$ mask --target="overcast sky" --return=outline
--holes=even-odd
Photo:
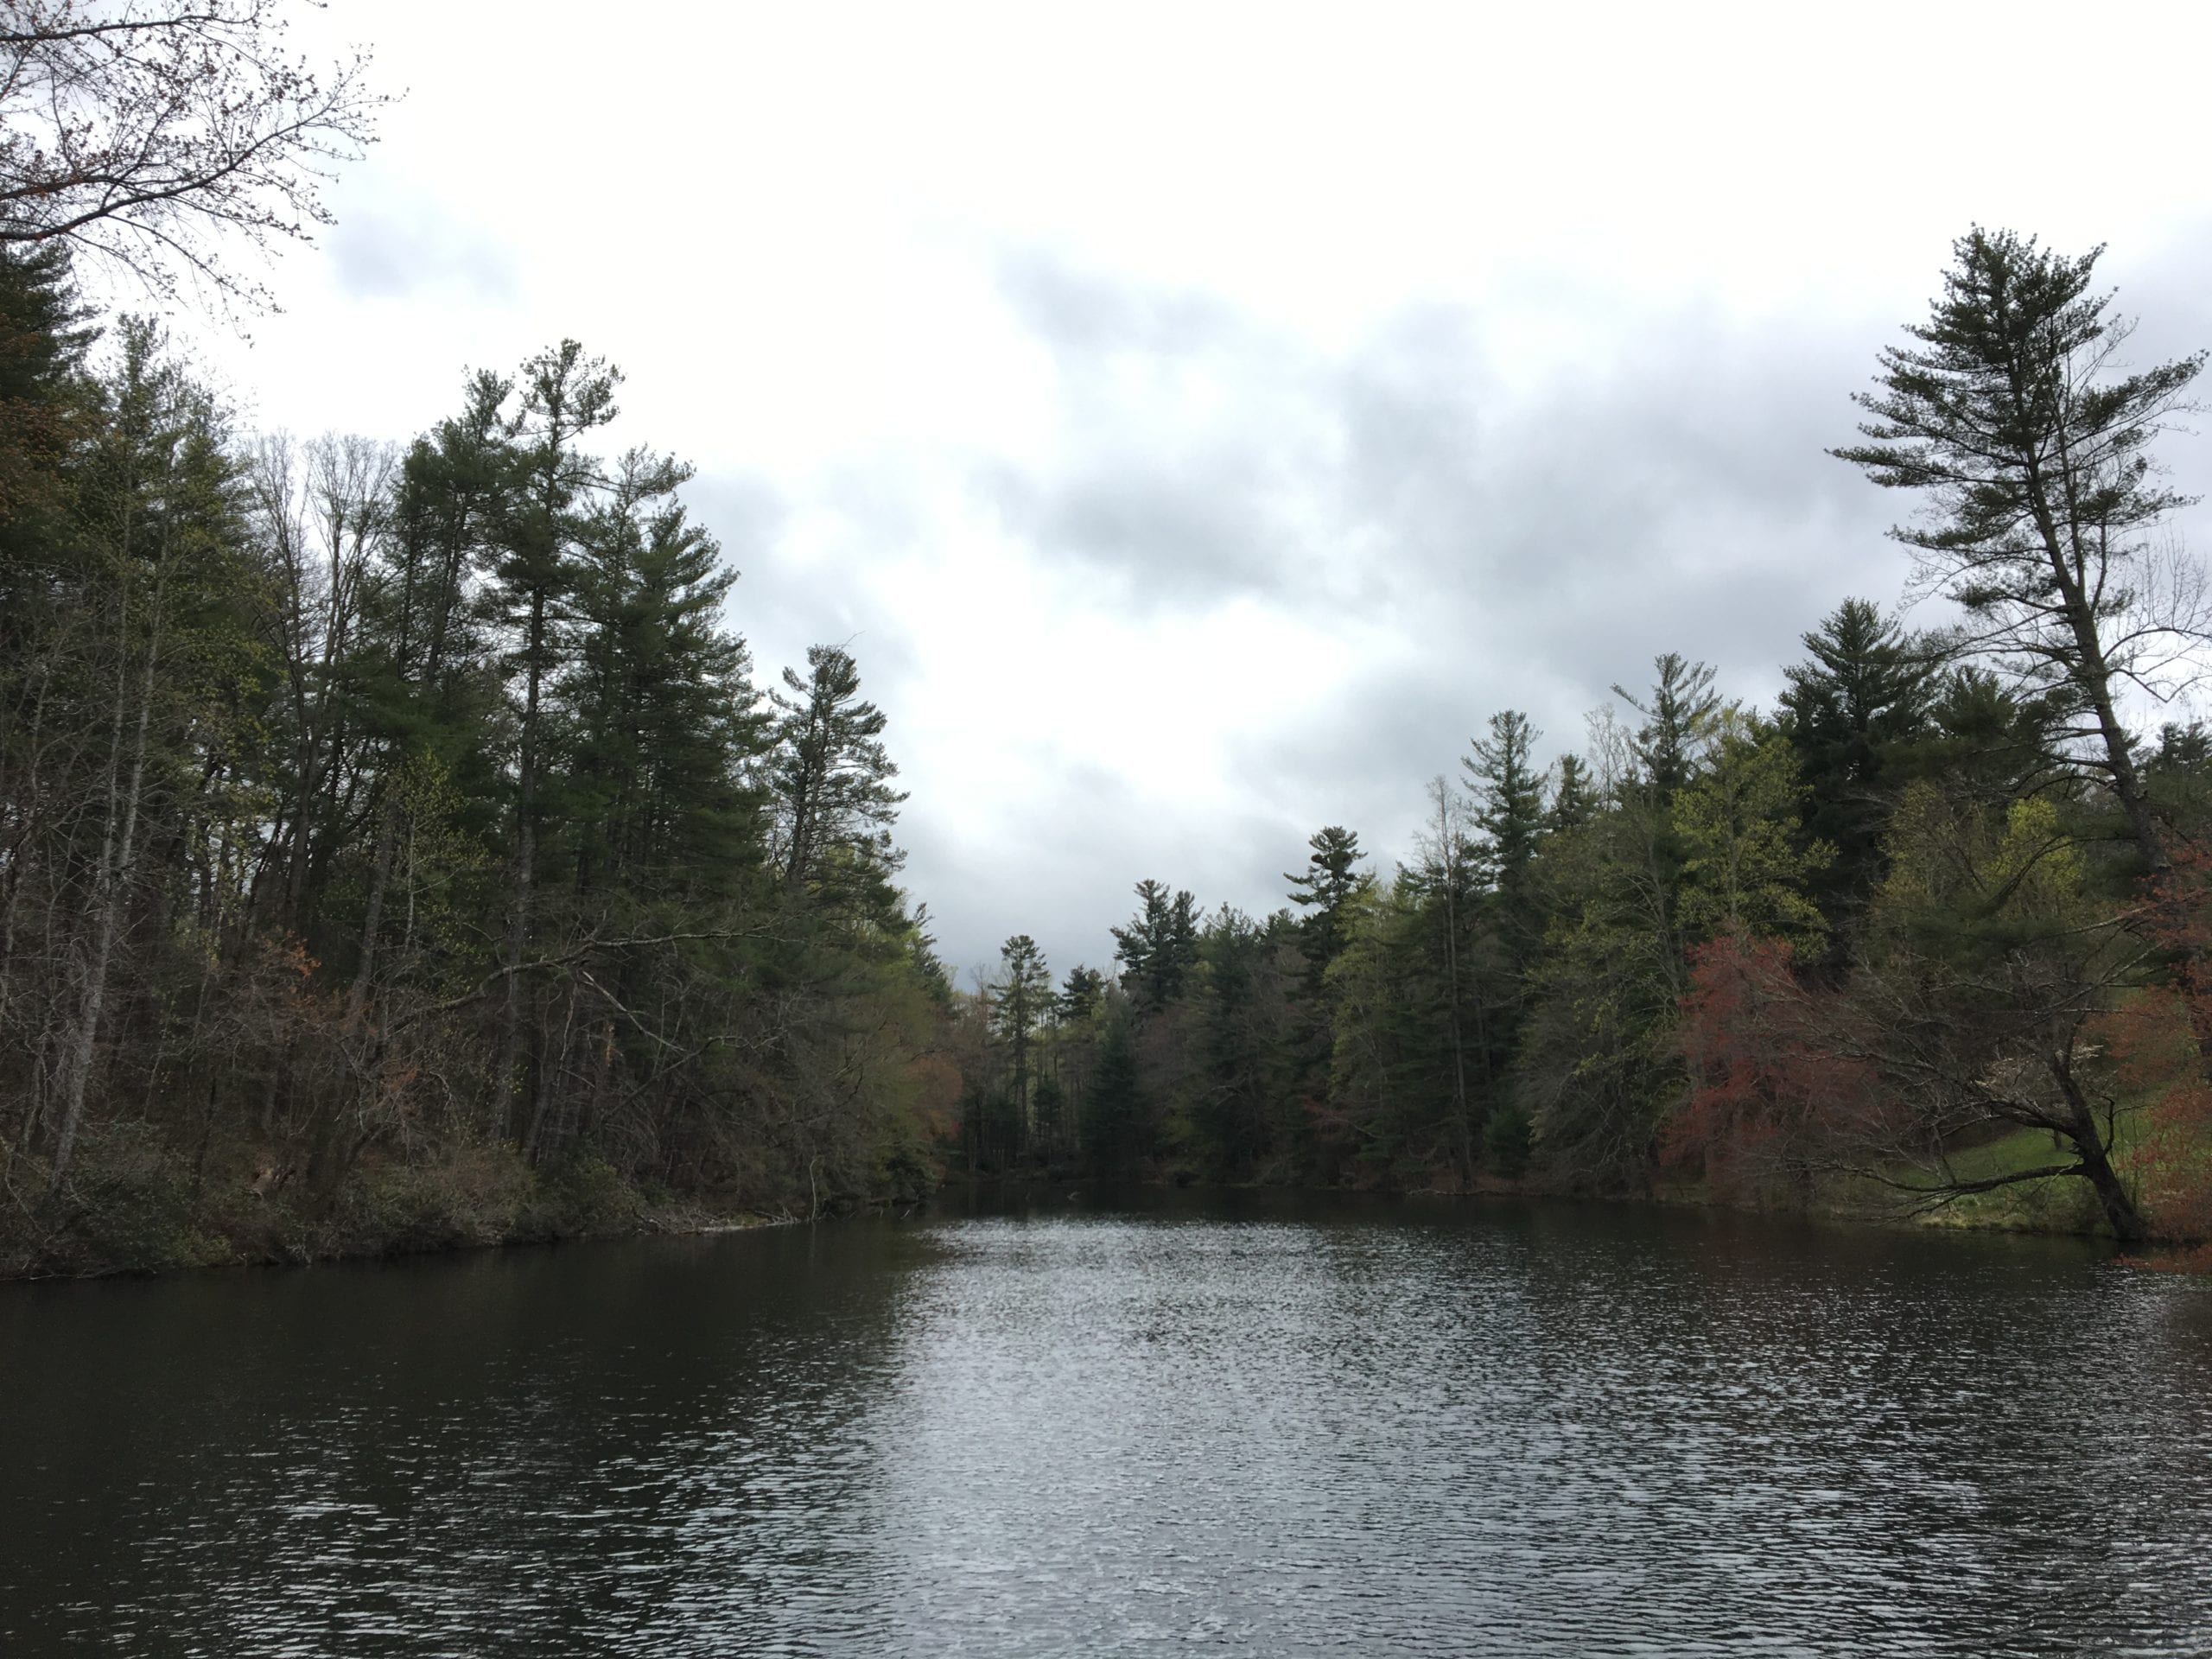
[[[380,84],[406,92],[378,149],[330,193],[340,225],[273,275],[286,312],[207,348],[264,426],[405,438],[455,409],[465,367],[504,369],[566,335],[627,372],[613,446],[647,442],[696,463],[691,503],[742,569],[731,613],[768,679],[815,641],[849,641],[903,772],[907,878],[963,980],[1016,931],[1036,936],[1055,969],[1111,963],[1108,934],[1146,875],[1262,913],[1320,825],[1352,827],[1383,868],[1408,850],[1427,778],[1452,771],[1491,711],[1528,710],[1551,753],[1581,742],[1584,715],[1669,649],[1714,663],[1728,694],[1768,701],[1801,634],[1847,594],[1895,600],[1905,564],[1881,532],[1907,507],[1821,453],[1847,437],[1878,348],[1925,310],[1954,238],[1975,221],[2034,232],[2069,251],[2100,242],[2145,361],[2212,343],[2212,186],[2201,90],[2209,31],[2198,8],[1217,5],[528,5],[334,0],[328,29],[373,45]],[[2197,437],[2166,447],[2184,484],[2212,478]]]

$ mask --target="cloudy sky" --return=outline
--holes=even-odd
[[[1408,849],[1427,779],[1457,765],[1491,711],[1528,710],[1551,753],[1580,742],[1585,715],[1669,649],[1712,662],[1731,695],[1770,699],[1800,634],[1847,594],[1895,599],[1905,565],[1881,532],[1905,508],[1821,452],[1852,434],[1851,392],[1935,289],[1952,238],[1974,221],[2032,231],[2069,251],[2101,242],[2145,360],[2212,343],[2212,181],[2200,86],[2212,27],[2183,6],[1641,6],[821,3],[593,6],[336,0],[317,29],[373,45],[379,83],[405,92],[373,154],[330,194],[340,225],[274,273],[286,312],[207,348],[265,426],[405,438],[454,408],[465,367],[504,368],[568,335],[627,372],[614,444],[652,443],[696,463],[691,501],[743,570],[732,615],[768,677],[817,641],[849,641],[904,772],[908,878],[963,977],[1016,931],[1036,935],[1056,968],[1105,963],[1140,875],[1264,912],[1321,824],[1351,826],[1383,866]],[[2212,481],[2203,440],[2177,436],[2166,454],[2184,484]]]

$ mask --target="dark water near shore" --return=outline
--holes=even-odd
[[[0,1289],[0,1653],[548,1655],[1157,1653],[2028,1655],[2212,1653],[2212,1294],[2194,1282],[2127,1272],[2069,1243],[1838,1230],[1644,1209],[1394,1204],[1234,1197],[1100,1208],[498,1253],[389,1266]]]

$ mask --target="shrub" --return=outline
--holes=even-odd
[[[1529,1116],[1517,1106],[1506,1106],[1491,1112],[1484,1129],[1483,1151],[1485,1166],[1495,1174],[1507,1179],[1518,1179],[1527,1169],[1531,1145],[1531,1124]]]

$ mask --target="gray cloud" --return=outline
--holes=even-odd
[[[708,527],[716,537],[728,561],[739,570],[741,582],[770,563],[790,516],[790,505],[775,486],[764,479],[742,474],[724,473],[698,474],[681,492],[692,518]]]
[[[392,300],[414,298],[433,291],[480,304],[512,305],[519,300],[522,286],[519,267],[512,250],[424,201],[410,201],[404,208],[383,207],[372,200],[349,205],[327,237],[329,259],[340,292],[352,298]]]
[[[1804,632],[1849,594],[1897,602],[1908,561],[1884,531],[1914,504],[1878,490],[1824,451],[1853,434],[1851,391],[1867,384],[1896,319],[1727,315],[1705,308],[1656,316],[1614,356],[1517,388],[1499,371],[1481,312],[1452,305],[1408,307],[1337,355],[1276,333],[1222,300],[1087,272],[1031,250],[1000,265],[999,291],[1054,362],[1066,438],[1058,461],[1034,464],[990,455],[966,462],[968,498],[1043,568],[1087,572],[1083,601],[1135,624],[1205,615],[1227,629],[1250,603],[1365,652],[1322,707],[1282,716],[1228,760],[1229,817],[1168,806],[1077,752],[1029,754],[993,801],[954,800],[932,789],[925,757],[908,769],[908,882],[933,908],[947,959],[962,970],[995,964],[999,942],[1017,931],[1038,937],[1055,967],[1111,964],[1107,925],[1127,918],[1131,883],[1147,874],[1258,914],[1279,906],[1312,830],[1332,822],[1354,828],[1382,865],[1409,854],[1427,778],[1452,776],[1491,712],[1519,707],[1546,731],[1545,753],[1580,747],[1586,711],[1649,681],[1652,657],[1670,649],[1714,664],[1727,695],[1770,701]],[[901,696],[925,679],[931,644],[871,607],[868,564],[945,535],[912,475],[874,466],[835,483],[829,505],[845,528],[804,568],[747,588],[762,639],[866,636],[859,653],[897,741]],[[2145,296],[2212,329],[2212,314],[2177,274],[2209,234],[2138,279]],[[1112,716],[1116,685],[1033,688]],[[753,515],[764,568],[773,569],[774,515]],[[1132,659],[1129,676],[1176,676],[1182,664]],[[1192,694],[1192,721],[1211,727],[1224,712]],[[935,548],[950,582],[962,579],[957,549]]]
[[[1084,269],[1039,247],[1010,247],[1001,250],[995,268],[998,291],[1016,319],[1065,359],[1085,355],[1098,357],[1128,352],[1176,357],[1233,346],[1251,332],[1249,321],[1224,298],[1198,290],[1130,283],[1110,275]]]
[[[1709,314],[1665,318],[1622,357],[1516,396],[1492,369],[1478,313],[1445,305],[1406,309],[1336,360],[1276,335],[1222,303],[1067,271],[1032,253],[1001,277],[1014,312],[1052,351],[1079,459],[1053,468],[980,467],[976,490],[1042,563],[1088,563],[1107,578],[1099,599],[1137,618],[1255,599],[1329,632],[1393,640],[1389,657],[1361,666],[1320,717],[1282,728],[1233,760],[1235,798],[1250,803],[1236,824],[1148,823],[1124,815],[1095,779],[1064,792],[1051,776],[1018,781],[1049,807],[1027,815],[1034,855],[1014,845],[989,881],[972,884],[918,842],[912,874],[954,935],[976,921],[970,955],[1020,926],[1062,958],[1100,959],[1103,925],[1128,907],[1097,904],[1147,873],[1259,913],[1275,906],[1313,829],[1344,822],[1385,862],[1408,849],[1427,777],[1451,774],[1490,712],[1511,705],[1533,714],[1554,752],[1581,743],[1583,717],[1618,681],[1640,687],[1656,652],[1672,649],[1714,662],[1732,694],[1770,697],[1802,632],[1849,592],[1894,599],[1903,563],[1881,535],[1894,505],[1822,453],[1851,433],[1850,387],[1864,382],[1883,332],[1788,319],[1742,326]],[[1198,416],[1179,388],[1200,371],[1220,385]]]
[[[895,714],[922,678],[930,642],[884,612],[870,577],[871,566],[921,540],[925,532],[891,479],[851,469],[830,480],[823,501],[812,504],[836,530],[833,537],[800,559],[793,556],[792,536],[802,508],[762,477],[729,473],[701,474],[684,491],[695,516],[715,533],[741,575],[730,600],[729,624],[746,635],[753,654],[757,682],[764,688],[779,686],[786,667],[804,672],[806,651],[817,644],[848,646],[861,670],[864,695]]]

